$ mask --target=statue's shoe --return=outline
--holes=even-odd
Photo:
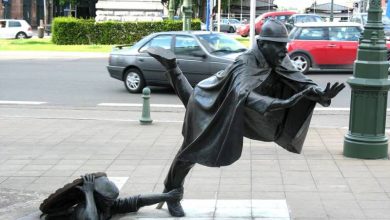
[[[181,201],[183,197],[184,189],[183,187],[179,187],[179,188],[174,189],[176,194],[177,199],[172,201],[166,201],[167,203],[169,213],[174,217],[181,217],[185,216],[185,213],[181,205],[180,201]],[[161,209],[164,203],[165,202],[162,202],[158,204],[157,209]],[[163,193],[167,193],[168,191],[166,187],[163,192]]]
[[[185,216],[185,213],[181,205],[180,201],[175,201],[177,202],[167,202],[168,209],[170,214],[172,215],[170,216],[177,217],[181,217]]]
[[[177,66],[176,62],[176,58],[173,52],[170,50],[165,49],[161,47],[151,47],[147,49],[147,53],[151,56],[153,57],[161,63],[165,68],[170,69],[174,68]]]

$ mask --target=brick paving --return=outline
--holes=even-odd
[[[90,120],[72,116],[71,112],[65,119],[51,114],[48,118],[24,115],[20,117],[0,111],[0,219],[39,219],[37,213],[39,205],[43,199],[59,187],[85,173],[103,171],[113,177],[130,177],[121,190],[120,197],[142,193],[162,192],[163,188],[163,180],[171,162],[182,141],[180,122],[159,121],[148,126],[143,126],[134,120],[132,121],[107,119],[99,120],[100,114]],[[345,158],[342,154],[344,135],[348,130],[338,127],[315,127],[310,128],[302,154],[292,154],[274,144],[246,139],[241,159],[230,167],[212,168],[196,165],[186,178],[184,199],[190,201],[198,200],[223,202],[228,200],[243,201],[278,200],[286,201],[291,219],[390,219],[390,161],[386,159],[378,160],[365,160]],[[138,219],[137,215],[124,215],[115,219]],[[227,219],[212,215],[200,217],[197,219]],[[257,219],[252,208],[252,215],[241,219]],[[145,211],[155,212],[157,217],[159,212],[150,208]],[[50,110],[42,108],[42,114],[47,114]],[[129,114],[140,114],[135,111],[128,111]],[[165,211],[161,218],[168,218]],[[230,219],[240,219],[236,216]],[[33,109],[39,113],[39,109]]]

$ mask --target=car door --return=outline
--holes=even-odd
[[[315,64],[322,65],[330,62],[332,58],[328,57],[327,52],[329,43],[328,36],[328,27],[302,27],[300,33],[298,33],[295,39],[291,44],[294,47],[292,53],[299,51],[301,51],[309,54],[313,60]]]
[[[208,59],[205,52],[198,42],[193,36],[185,35],[176,35],[174,43],[174,52],[177,58],[177,61],[179,66],[191,84],[195,84],[200,81],[210,76],[209,71],[209,64]]]
[[[145,80],[149,83],[168,83],[164,73],[166,72],[165,68],[154,58],[149,55],[146,51],[149,47],[161,47],[165,49],[171,50],[172,40],[172,35],[168,34],[163,34],[155,36],[139,49],[139,54],[136,56],[135,65],[140,68],[144,76]]]
[[[360,35],[360,29],[355,26],[350,27],[344,26],[337,27],[329,27],[329,36],[328,55],[333,58],[331,63],[328,64],[336,66],[334,67],[346,68],[350,68],[353,64],[356,58],[358,44],[358,40]]]
[[[12,20],[8,21],[8,30],[7,32],[8,38],[15,38],[17,33],[22,30],[22,26],[20,22],[19,21],[15,21]]]
[[[223,32],[227,32],[229,29],[229,23],[227,19],[221,19],[220,27],[220,31]]]

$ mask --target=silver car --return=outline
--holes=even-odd
[[[222,18],[220,21],[220,30],[221,32],[234,33],[236,32],[237,28],[243,25],[238,19],[232,19]],[[213,31],[217,31],[218,27],[218,21],[215,21],[213,25]]]
[[[178,64],[181,69],[191,84],[194,85],[200,81],[225,68],[234,61],[237,56],[247,50],[244,46],[236,40],[222,33],[214,33],[202,31],[186,32],[188,31],[178,31],[174,32],[164,32],[154,33],[144,38],[131,47],[121,46],[114,47],[109,57],[108,71],[111,77],[123,81],[126,89],[132,93],[140,93],[145,86],[170,86],[164,74],[166,71],[163,66],[145,51],[150,47],[159,46],[173,51],[176,55]]]

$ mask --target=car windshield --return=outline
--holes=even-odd
[[[225,35],[221,34],[204,34],[202,35],[198,35],[198,37],[207,50],[211,53],[216,53],[220,52],[225,53],[233,53],[242,52],[246,50],[246,48],[239,42]]]
[[[389,17],[385,16],[387,15],[382,15],[382,21],[384,25],[390,25],[390,21]],[[363,21],[364,26],[367,22],[368,16],[366,15],[362,15]]]

